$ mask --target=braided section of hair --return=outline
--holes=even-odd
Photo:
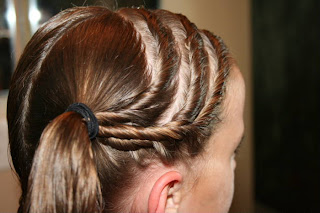
[[[186,105],[180,112],[175,115],[174,120],[187,119],[191,124],[199,113],[201,109],[205,103],[205,98],[207,90],[208,80],[209,80],[208,75],[208,58],[206,50],[204,48],[204,43],[202,38],[196,26],[192,23],[183,15],[178,15],[178,16],[186,31],[187,37],[185,43],[187,47],[189,56],[189,62],[191,74],[191,80],[189,89],[187,95]]]
[[[175,41],[171,29],[161,23],[155,14],[143,9],[134,10],[147,22],[148,28],[156,43],[156,55],[155,57],[156,61],[153,70],[154,75],[151,80],[151,84],[148,89],[135,98],[135,102],[134,102],[118,112],[126,115],[131,116],[133,111],[143,111],[153,115],[148,118],[149,123],[154,122],[158,119],[160,114],[170,105],[172,101],[170,98],[176,89],[175,84],[176,79],[175,77],[180,64],[180,56],[176,50]]]
[[[165,19],[156,18],[164,14],[161,10],[153,12],[142,9],[131,10],[124,9],[120,11],[125,20],[133,16],[141,21],[146,22],[149,32],[153,37],[155,44],[155,62],[151,68],[152,78],[148,89],[134,98],[134,102],[121,109],[112,112],[108,111],[95,113],[100,123],[99,137],[103,138],[102,143],[120,150],[138,150],[142,148],[153,148],[163,157],[172,158],[176,150],[185,145],[190,152],[201,149],[204,138],[210,135],[213,123],[218,122],[219,109],[224,93],[224,87],[229,67],[228,51],[220,39],[209,32],[200,30],[184,16],[179,14],[169,16],[182,27],[179,32],[183,32],[185,36],[183,40],[176,38]],[[159,125],[157,122],[166,111],[173,107],[174,97],[184,98],[184,104],[173,116],[169,122]],[[181,95],[176,94],[178,90],[177,86],[182,79],[179,79],[179,72],[189,72],[188,84]],[[186,56],[189,70],[181,70],[180,66],[183,56]],[[143,38],[143,32],[136,27],[137,32]],[[214,63],[209,61],[217,57],[218,61]],[[209,58],[209,53],[218,55]],[[146,46],[151,45],[147,41],[143,41]],[[143,114],[152,115],[146,119]],[[217,67],[209,66],[218,63]],[[149,122],[140,122],[147,119]],[[152,56],[146,54],[146,58]],[[210,82],[213,78],[215,82]],[[209,44],[213,46],[206,47]]]
[[[221,103],[225,90],[226,79],[228,75],[231,64],[231,58],[227,49],[220,37],[214,35],[205,29],[203,32],[207,37],[216,51],[216,54],[218,58],[218,71],[217,76],[215,82],[213,93],[211,99],[201,112],[199,118],[195,120],[196,125],[203,126],[207,126],[213,120],[217,120],[216,116],[216,112],[219,104]]]

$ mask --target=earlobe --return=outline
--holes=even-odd
[[[170,171],[161,176],[155,183],[150,193],[149,199],[148,202],[148,213],[162,213],[166,212],[166,208],[170,207],[170,211],[173,210],[173,202],[175,202],[179,199],[174,198],[174,196],[179,197],[179,195],[175,195],[175,193],[178,194],[178,190],[182,180],[182,177],[180,173],[176,171]]]

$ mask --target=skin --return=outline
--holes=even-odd
[[[220,213],[224,213],[228,212],[232,201],[234,190],[234,173],[236,166],[235,151],[242,140],[244,131],[244,125],[243,116],[245,93],[245,87],[242,75],[237,67],[235,67],[230,74],[227,90],[226,97],[224,104],[225,109],[222,114],[222,123],[209,140],[208,146],[204,154],[200,160],[199,175],[196,183],[184,197],[177,212],[199,212],[204,213],[208,212]]]
[[[223,110],[220,117],[222,121],[218,127],[210,138],[204,151],[195,161],[191,170],[182,165],[178,165],[170,167],[160,164],[154,164],[141,180],[144,183],[139,186],[134,194],[136,195],[131,206],[130,212],[148,212],[185,213],[228,213],[232,201],[234,190],[234,172],[236,167],[235,152],[243,138],[244,128],[243,114],[245,94],[245,85],[242,75],[237,67],[233,67],[231,71],[228,79],[226,95],[223,105]]]

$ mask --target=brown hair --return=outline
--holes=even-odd
[[[201,153],[207,139],[219,120],[220,107],[225,91],[225,85],[231,61],[226,48],[220,38],[204,30],[200,30],[184,16],[163,10],[123,9],[114,12],[102,7],[81,7],[64,10],[51,19],[38,30],[26,47],[13,76],[8,99],[8,120],[10,149],[14,168],[20,179],[22,191],[19,212],[112,212],[121,211],[123,197],[133,185],[138,170],[146,167],[154,157],[167,164],[173,164],[178,161],[185,161]],[[80,115],[74,112],[65,112],[68,106],[76,102],[84,103],[91,108],[99,122],[99,132],[97,137],[90,142],[85,122]]]

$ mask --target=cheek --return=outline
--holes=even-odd
[[[232,202],[234,191],[234,170],[236,166],[236,161],[232,159],[230,163],[230,161],[226,163],[225,162],[224,172],[221,174],[224,174],[224,177],[221,177],[220,187],[219,191],[221,192],[219,198],[220,202],[220,207],[221,207],[219,212],[228,212]]]
[[[227,213],[231,205],[232,200],[234,191],[234,176],[235,160],[226,160],[219,163],[219,162],[215,161],[211,168],[208,168],[208,176],[206,179],[203,189],[203,198],[209,205],[205,212],[214,212]]]

